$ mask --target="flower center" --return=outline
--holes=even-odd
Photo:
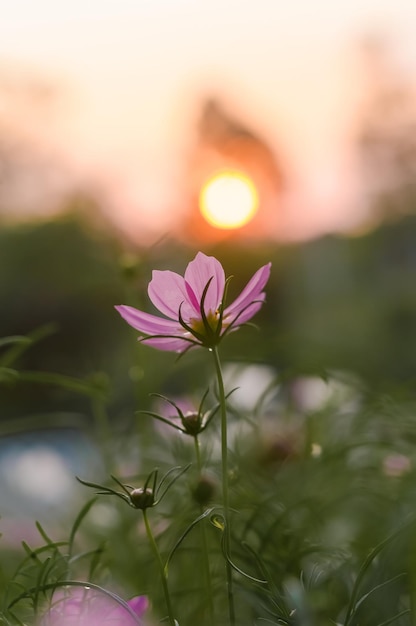
[[[219,320],[219,312],[218,310],[214,312],[210,311],[206,314],[206,324],[202,318],[190,318],[189,323],[190,327],[197,333],[203,336],[207,337],[216,332],[218,326]]]

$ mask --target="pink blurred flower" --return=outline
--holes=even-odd
[[[228,307],[224,308],[224,299],[227,283],[223,267],[217,259],[198,252],[194,260],[189,263],[183,277],[174,272],[154,270],[148,288],[149,297],[154,305],[165,317],[155,316],[126,305],[120,305],[115,307],[128,324],[146,336],[139,339],[160,350],[182,353],[193,346],[198,345],[210,348],[217,345],[226,332],[236,329],[252,318],[260,309],[265,299],[264,288],[270,276],[271,262],[262,267],[255,273],[241,293]]]
[[[142,617],[148,608],[148,600],[146,596],[136,596],[126,603],[130,610],[129,610],[114,598],[101,592],[88,588],[72,587],[64,591],[58,591],[54,594],[50,606],[45,612],[37,626],[133,626],[144,625]]]

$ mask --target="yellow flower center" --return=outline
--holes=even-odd
[[[190,327],[197,333],[201,335],[205,336],[207,335],[207,331],[206,327],[202,318],[190,318],[189,323]],[[206,314],[206,318],[209,326],[214,333],[217,328],[219,320],[219,312],[218,310],[214,312],[210,311]]]

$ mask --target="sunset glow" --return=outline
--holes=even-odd
[[[250,178],[240,172],[229,170],[215,175],[204,184],[199,199],[201,213],[208,223],[217,228],[224,229],[234,229],[239,228],[248,223],[254,216],[258,209],[259,200],[256,188]]]
[[[287,3],[265,0],[260,11],[257,3],[213,0],[209,3],[123,0],[73,0],[68,2],[18,0],[4,4],[0,26],[0,93],[3,143],[16,161],[17,168],[2,186],[2,205],[9,219],[61,211],[71,190],[91,186],[108,218],[135,240],[145,243],[170,229],[180,231],[183,216],[199,197],[198,223],[205,237],[227,236],[248,222],[255,211],[246,200],[210,200],[224,191],[208,191],[208,177],[220,169],[244,169],[253,177],[262,205],[255,225],[258,236],[272,233],[279,239],[301,240],[329,232],[348,232],[367,225],[367,199],[363,194],[357,139],[363,122],[372,119],[368,107],[374,100],[373,88],[393,82],[394,89],[414,91],[416,1],[366,0],[336,3],[325,0],[314,1],[313,11],[300,10],[301,2]],[[202,139],[200,123],[205,101],[216,100],[227,114],[220,124],[206,129]],[[384,58],[369,60],[370,43],[379,39]],[[209,235],[207,223],[218,231]],[[278,194],[279,208],[277,212],[274,194]],[[235,195],[251,196],[250,190]],[[235,180],[232,187],[245,187]]]

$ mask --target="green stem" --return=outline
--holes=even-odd
[[[205,520],[201,520],[200,528],[202,547],[202,558],[205,578],[207,593],[208,591],[208,607],[210,620],[210,624],[215,624],[214,613],[214,608],[212,586],[210,569],[209,564],[208,544],[207,539],[205,523]],[[202,478],[202,463],[200,451],[200,443],[198,437],[194,436],[195,452],[197,463],[199,478]],[[200,510],[201,514],[204,512],[204,508],[201,504]]]
[[[199,440],[197,436],[194,436],[195,452],[195,454],[197,462],[197,466],[199,474],[200,478],[202,474],[202,462],[200,450],[200,444]]]
[[[224,530],[225,536],[225,547],[227,555],[230,556],[230,511],[229,500],[228,477],[228,453],[227,430],[227,418],[226,399],[221,364],[218,352],[217,347],[213,347],[212,351],[214,358],[218,385],[218,389],[221,417],[221,443],[222,465],[222,491],[225,526]],[[235,626],[235,615],[233,591],[232,568],[227,558],[226,561],[227,588],[229,612],[230,626]]]
[[[165,570],[162,559],[151,529],[148,518],[146,509],[143,509],[143,516],[147,535],[152,548],[159,566],[165,598],[166,603],[168,612],[168,618],[170,626],[176,626],[175,620],[173,616],[173,612],[171,603]]]

